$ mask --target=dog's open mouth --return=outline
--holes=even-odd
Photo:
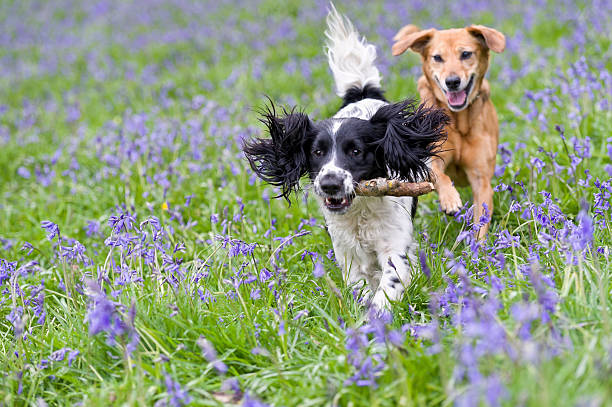
[[[474,80],[474,75],[472,75],[468,83],[465,88],[459,91],[451,91],[445,92],[447,97],[448,104],[452,109],[459,110],[463,108],[467,103],[468,98],[472,89],[473,84]]]
[[[353,196],[346,195],[342,197],[326,197],[324,200],[324,204],[327,209],[331,211],[338,212],[342,211],[348,208],[352,204]]]

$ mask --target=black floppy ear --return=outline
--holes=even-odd
[[[304,149],[304,142],[312,134],[313,124],[306,114],[283,109],[283,117],[277,117],[274,105],[271,100],[269,105],[261,113],[260,121],[266,126],[271,137],[270,139],[258,138],[246,141],[243,145],[243,151],[253,171],[263,180],[282,189],[281,194],[275,197],[283,196],[288,202],[291,191],[299,190],[299,179],[307,173],[307,159]]]
[[[382,154],[383,162],[390,172],[391,177],[400,178],[414,182],[429,178],[430,170],[427,161],[438,153],[442,143],[446,138],[445,125],[449,123],[449,118],[442,109],[421,105],[417,107],[416,103],[411,99],[400,102],[383,106],[371,117],[370,122],[375,128],[375,139],[372,143],[377,146],[377,155]]]

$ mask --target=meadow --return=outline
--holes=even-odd
[[[419,248],[414,280],[390,314],[370,315],[343,282],[318,207],[306,190],[293,198],[291,205],[274,197],[280,192],[256,179],[239,150],[243,140],[264,134],[257,113],[269,97],[285,106],[299,106],[315,118],[329,117],[340,106],[322,48],[328,1],[267,0],[39,1],[0,1],[0,406],[51,405],[436,406],[612,406],[612,48],[612,3],[608,0],[581,1],[457,0],[451,2],[389,1],[334,2],[375,46],[388,100],[414,97],[421,63],[416,55],[391,56],[391,38],[404,24],[444,28],[476,23],[494,27],[507,35],[507,51],[493,57],[488,76],[501,127],[491,230],[485,242],[472,239],[469,204],[454,217],[441,214],[435,193],[421,197],[415,227]],[[470,189],[460,189],[463,201],[469,203]]]

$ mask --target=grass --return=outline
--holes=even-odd
[[[0,80],[3,109],[0,119],[0,259],[0,386],[0,405],[165,405],[222,405],[234,394],[221,384],[236,377],[242,392],[276,406],[403,406],[492,404],[537,406],[612,405],[612,311],[610,198],[595,180],[609,181],[612,112],[600,102],[610,99],[610,14],[591,3],[532,5],[491,3],[485,7],[466,3],[461,15],[451,3],[435,8],[377,2],[357,8],[336,4],[378,48],[388,99],[416,96],[415,55],[391,60],[389,37],[406,22],[447,27],[479,21],[500,28],[509,38],[509,51],[493,57],[489,78],[501,125],[500,141],[511,153],[499,152],[498,165],[506,169],[493,182],[513,188],[497,190],[491,230],[484,248],[455,240],[470,225],[439,212],[435,193],[420,200],[415,227],[432,276],[427,278],[415,264],[417,275],[384,330],[405,333],[401,342],[379,341],[370,333],[360,351],[385,363],[368,386],[347,383],[355,373],[354,352],[346,348],[355,331],[372,326],[328,254],[331,243],[315,203],[298,194],[292,204],[264,197],[276,194],[272,188],[254,179],[239,151],[240,139],[262,134],[256,111],[268,96],[283,103],[299,105],[315,119],[332,115],[339,106],[322,49],[325,6],[291,1],[282,5],[273,1],[244,5],[178,2],[145,11],[137,5],[112,4],[105,12],[80,3],[66,5],[3,3],[0,17],[13,37],[3,39],[0,57],[7,73]],[[90,335],[91,316],[99,303],[87,281],[95,280],[116,308],[112,316],[122,319],[126,331],[111,343],[106,332]],[[66,248],[76,239],[85,246],[88,264],[61,256],[57,237],[50,242],[40,224],[46,219],[58,224]],[[196,343],[201,336],[210,342],[228,371],[222,374]],[[151,257],[141,256],[135,243],[111,247],[107,238],[142,237]],[[134,228],[112,231],[108,218],[127,212],[135,217]],[[258,244],[251,254],[233,256],[230,248],[239,241]],[[265,267],[272,277],[233,287],[232,278],[259,276]],[[317,253],[327,271],[323,279],[313,277],[314,260],[305,251]],[[518,316],[517,306],[531,305],[537,315],[527,322]],[[52,353],[63,348],[80,351],[73,362]],[[16,336],[15,311],[21,306],[24,334]],[[504,230],[519,240],[512,248],[501,245]],[[458,285],[462,290],[455,301],[440,305]],[[430,336],[417,332],[436,323],[441,328]],[[153,216],[159,219],[162,231],[142,222]],[[125,350],[137,333],[138,346],[131,354]],[[176,381],[189,397],[183,397],[168,381]],[[25,29],[12,20],[15,15],[25,18]],[[67,120],[72,107],[78,106],[78,117]],[[21,248],[26,241],[35,248],[30,254]],[[591,149],[580,159],[580,143]],[[601,29],[580,30],[597,21]],[[592,235],[582,227],[593,219]],[[462,199],[469,202],[470,190],[462,189]],[[554,128],[564,126],[565,142]],[[571,249],[576,238],[587,246]],[[503,344],[495,348],[497,334],[503,335]],[[500,398],[476,397],[489,391]],[[580,74],[581,57],[589,66]],[[546,298],[555,299],[547,313]],[[37,303],[47,315],[41,321]],[[505,267],[494,257],[502,253]],[[465,358],[477,353],[474,364]]]

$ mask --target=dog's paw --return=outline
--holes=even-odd
[[[388,310],[390,309],[390,303],[385,292],[381,290],[377,290],[377,291],[373,297],[371,302],[371,306],[377,311]]]
[[[451,215],[459,211],[462,205],[462,201],[458,192],[454,187],[450,187],[443,190],[438,191],[441,209],[447,214]]]

